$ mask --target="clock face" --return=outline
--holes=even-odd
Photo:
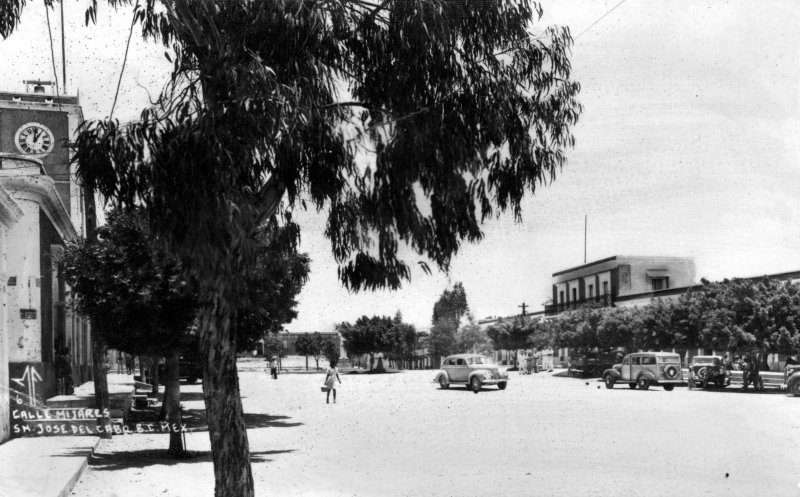
[[[52,133],[46,126],[32,121],[21,126],[17,131],[15,135],[15,143],[18,149],[24,154],[42,156],[48,154],[53,150],[55,141]]]

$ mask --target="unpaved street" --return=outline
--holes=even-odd
[[[624,385],[609,391],[597,381],[557,377],[544,373],[528,376],[513,375],[506,391],[490,388],[476,395],[460,387],[442,391],[432,383],[432,370],[379,375],[343,375],[337,404],[325,405],[321,374],[283,375],[275,382],[264,372],[240,372],[257,496],[480,496],[499,495],[632,496],[745,495],[800,496],[800,399],[776,393],[702,392],[680,387],[669,393],[656,386],[647,391],[630,390]],[[201,453],[188,461],[167,461],[154,456],[167,446],[167,435],[128,435],[104,441],[92,465],[75,488],[72,495],[91,497],[105,496],[158,495],[197,497],[213,494],[213,477],[206,431],[187,435],[188,449]],[[183,386],[186,409],[202,409],[201,385]]]

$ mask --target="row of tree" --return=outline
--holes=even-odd
[[[337,330],[341,335],[344,341],[343,346],[349,358],[356,358],[366,354],[370,356],[369,368],[373,370],[375,353],[380,353],[402,370],[415,356],[415,352],[419,345],[420,335],[416,330],[414,326],[403,322],[402,315],[398,310],[394,318],[383,316],[359,317],[354,324],[344,322],[337,325]]]
[[[628,350],[675,350],[682,354],[703,348],[754,355],[762,364],[769,353],[794,354],[800,349],[800,285],[774,279],[766,278],[760,280],[738,279],[715,282],[704,281],[701,289],[691,290],[674,300],[659,299],[646,306],[636,307],[599,307],[587,306],[562,314],[556,319],[548,321],[525,321],[519,318],[500,322],[487,331],[497,349],[506,349],[515,355],[517,350],[546,347],[568,347],[580,350],[622,348]]]

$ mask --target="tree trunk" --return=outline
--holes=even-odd
[[[94,373],[95,405],[96,409],[101,413],[109,412],[110,406],[110,402],[106,371],[106,346],[96,338],[97,329],[92,334],[93,365]],[[98,430],[100,438],[112,438],[112,432],[110,414],[108,416],[104,415],[98,418]]]
[[[233,313],[223,296],[217,295],[214,302],[208,304],[201,312],[200,327],[203,362],[203,388],[215,478],[215,497],[254,497],[254,490],[250,459],[249,447],[240,395],[236,363],[236,348],[235,339],[232,335],[232,319]]]
[[[180,395],[179,366],[179,354],[175,352],[166,357],[165,372],[165,391],[163,404],[166,408],[166,420],[169,425],[169,445],[168,454],[176,458],[184,456],[184,448],[182,440],[182,435]]]
[[[159,386],[159,376],[158,369],[160,358],[156,357],[151,357],[150,360],[151,368],[152,388],[151,393],[147,396],[153,398],[158,398]]]
[[[318,372],[319,368],[319,357],[315,356],[314,359],[315,357],[316,369]]]

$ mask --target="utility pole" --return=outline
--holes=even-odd
[[[525,316],[526,314],[526,310],[528,306],[524,302],[519,306],[522,310],[522,314],[520,315]]]

